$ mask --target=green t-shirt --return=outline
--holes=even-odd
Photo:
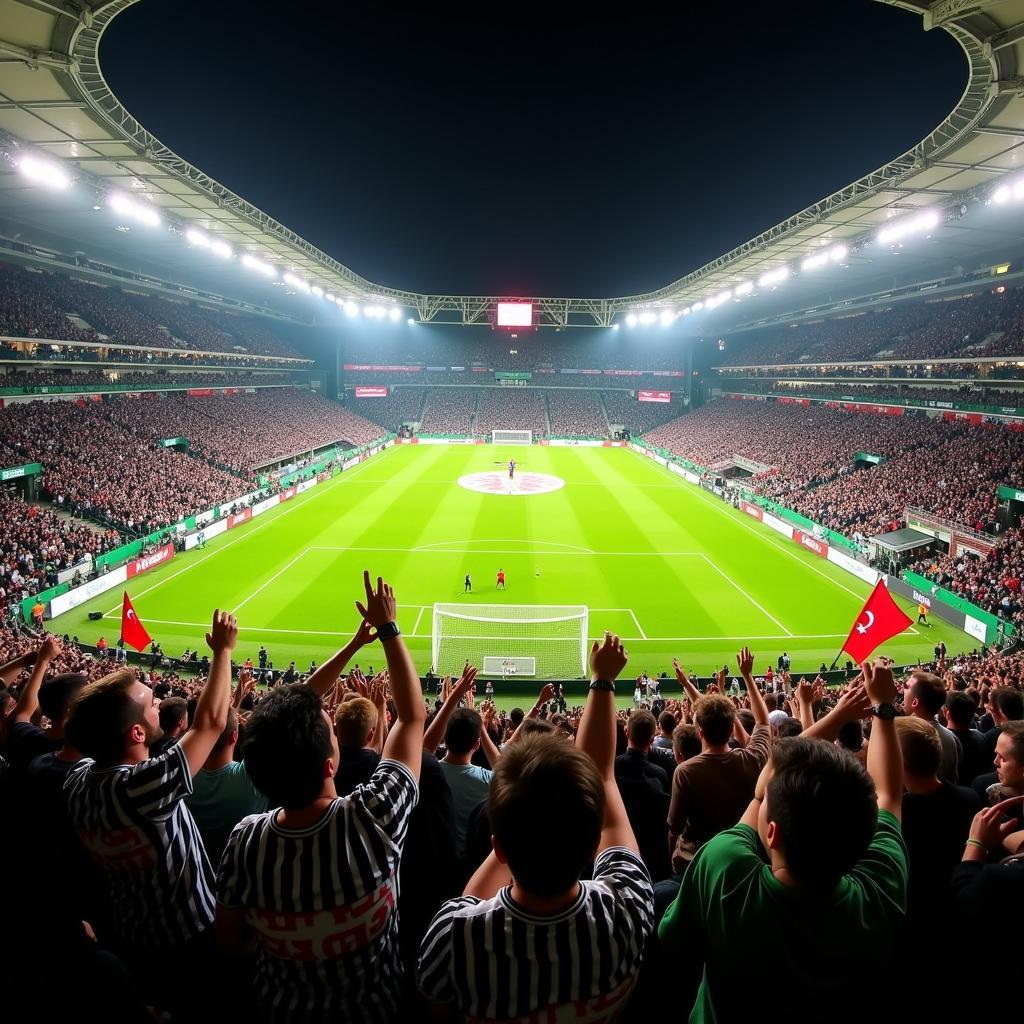
[[[907,854],[896,817],[880,810],[875,836],[864,856],[830,895],[788,887],[777,880],[761,854],[756,830],[741,824],[717,835],[702,847],[684,875],[679,894],[659,924],[659,936],[670,964],[704,965],[703,979],[690,1018],[691,1024],[751,1019],[764,1013],[766,999],[785,993],[786,1020],[844,1020],[846,1011],[862,1013],[863,1007],[837,1005],[836,992],[849,989],[851,979],[877,977],[891,955],[906,907]]]

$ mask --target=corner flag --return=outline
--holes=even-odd
[[[849,653],[858,665],[883,643],[902,632],[912,625],[912,620],[897,605],[885,586],[884,579],[880,579],[858,616],[842,649]]]
[[[140,653],[151,643],[151,638],[136,614],[126,590],[123,597],[121,632],[122,639]]]

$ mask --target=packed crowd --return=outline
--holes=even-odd
[[[430,391],[425,404],[419,433],[434,434],[449,434],[466,435],[472,433],[479,392],[475,389],[451,388],[435,388]]]
[[[673,393],[670,403],[641,402],[629,392],[604,390],[600,392],[609,423],[625,425],[635,437],[662,425],[678,416],[685,410],[678,393]],[[667,390],[663,385],[657,390]]]
[[[216,352],[300,357],[295,347],[253,317],[229,314],[188,303],[128,292],[46,272],[32,272],[5,265],[0,268],[0,334],[16,337],[92,342],[108,339],[117,344],[132,344],[150,348],[193,349]]]
[[[548,432],[547,421],[547,403],[544,392],[535,389],[519,388],[488,388],[480,390],[479,405],[475,425],[475,432],[478,436],[489,437],[492,431],[505,429],[530,430],[537,436],[543,436]]]
[[[973,603],[1024,628],[1024,608],[1022,604],[1021,583],[1024,578],[1024,531],[1017,527],[1006,531],[991,552],[984,558],[962,549],[957,555],[943,555],[937,559],[929,558],[920,561],[913,568],[936,583],[965,597]]]
[[[404,423],[419,423],[422,417],[424,403],[427,393],[426,389],[415,387],[389,388],[388,396],[381,398],[356,398],[353,391],[348,401],[348,407],[363,417],[381,425],[390,432],[396,433]]]
[[[117,547],[121,542],[117,531],[99,531],[59,516],[51,510],[26,502],[16,494],[0,490],[0,609],[7,610],[10,603],[57,584],[58,574]]]
[[[187,437],[190,451],[247,479],[255,466],[340,442],[356,447],[371,442],[385,433],[380,426],[338,404],[306,390],[270,389],[251,394],[214,395],[195,397],[173,394],[158,402],[115,401],[109,405],[109,418],[114,424],[143,441],[173,437]]]
[[[653,710],[615,708],[630,659],[610,633],[590,651],[591,684],[584,705],[570,708],[549,683],[529,710],[499,711],[481,690],[471,665],[426,698],[399,630],[394,591],[365,574],[356,635],[304,681],[257,693],[251,661],[231,678],[239,625],[228,613],[214,612],[201,679],[190,681],[125,670],[119,655],[100,663],[81,655],[72,641],[0,635],[0,792],[18,884],[8,888],[7,909],[19,931],[6,965],[37,1012],[127,1022],[162,1013],[171,1021],[222,1021],[226,1015],[273,1021],[524,1020],[647,1020],[666,1011],[698,1021],[764,1018],[766,993],[784,968],[786,1021],[860,1021],[869,1001],[872,1020],[955,1019],[977,999],[972,987],[906,983],[906,951],[933,947],[937,934],[996,936],[1024,910],[1024,661],[1018,654],[984,652],[895,673],[882,657],[837,690],[766,667],[745,647],[702,693],[677,662]],[[865,1000],[845,997],[851,978],[871,977]],[[356,663],[378,660],[378,642],[386,669],[367,679]]]
[[[980,383],[945,387],[892,384],[840,384],[814,380],[797,383],[775,380],[744,379],[736,382],[722,380],[719,386],[726,392],[769,394],[788,397],[810,397],[873,403],[928,402],[935,403],[936,407],[983,407],[990,412],[998,412],[1004,408],[1016,408],[1024,405],[1024,390],[1018,389],[984,387]]]
[[[720,364],[737,366],[782,363],[817,363],[842,360],[944,358],[962,355],[985,357],[1024,354],[1024,288],[980,290],[954,299],[909,300],[888,308],[838,316],[822,321],[767,328],[737,335],[730,342]]]
[[[101,403],[33,402],[0,408],[0,443],[16,455],[15,464],[38,462],[43,464],[42,484],[54,505],[77,516],[93,519],[129,534],[147,533],[235,496],[246,489],[242,480],[191,456],[152,444],[140,445],[137,437],[113,421]],[[141,409],[149,403],[137,403]]]
[[[592,437],[603,438],[609,436],[609,425],[599,395],[578,389],[560,389],[547,391],[551,435],[558,437],[583,438]]]
[[[301,373],[294,376],[280,372],[255,373],[248,371],[201,373],[109,370],[105,371],[48,371],[38,370],[26,371],[0,368],[0,389],[20,388],[28,390],[47,387],[62,387],[101,391],[115,385],[120,388],[134,386],[142,390],[179,390],[191,388],[237,388],[282,385],[304,382],[306,374]]]
[[[738,455],[772,468],[749,481],[754,490],[838,532],[872,534],[901,525],[906,506],[921,507],[939,516],[981,531],[994,531],[998,486],[1024,480],[1024,434],[997,425],[975,426],[917,415],[891,416],[852,413],[821,407],[724,400],[709,404],[645,435],[647,442],[709,468]],[[883,457],[883,464],[858,469],[854,461],[858,451]]]

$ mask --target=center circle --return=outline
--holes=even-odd
[[[458,485],[470,491],[496,495],[534,495],[554,492],[564,487],[565,481],[561,478],[553,475],[529,472],[517,472],[511,479],[507,472],[491,471],[464,475],[458,478]]]

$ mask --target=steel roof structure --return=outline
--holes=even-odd
[[[111,21],[138,0],[0,0],[0,146],[10,153],[24,146],[69,164],[93,188],[58,197],[26,181],[8,161],[0,161],[0,224],[8,238],[20,230],[35,243],[67,255],[70,243],[89,256],[220,293],[262,308],[309,319],[308,296],[290,294],[211,255],[186,250],[181,235],[191,226],[326,290],[352,302],[394,302],[415,311],[421,322],[487,323],[502,296],[430,295],[379,286],[357,274],[171,151],[136,121],[107,86],[97,57],[102,36]],[[894,160],[670,284],[640,295],[599,298],[519,297],[536,305],[539,326],[610,325],[616,315],[630,310],[689,306],[785,266],[795,272],[782,288],[757,288],[751,300],[724,302],[701,330],[723,332],[752,319],[851,295],[863,295],[912,278],[945,277],[957,266],[975,267],[1024,254],[1024,201],[993,209],[991,198],[1000,181],[1024,166],[1024,0],[937,0],[931,3],[876,0],[923,17],[924,29],[947,31],[964,50],[969,70],[966,88],[954,111],[926,138]],[[115,234],[95,199],[109,189],[144,198],[158,208],[171,229],[160,233],[132,229]],[[880,247],[873,237],[886,222],[925,209],[939,210],[944,226],[917,245]],[[839,243],[849,250],[842,262],[800,275],[802,260]]]

